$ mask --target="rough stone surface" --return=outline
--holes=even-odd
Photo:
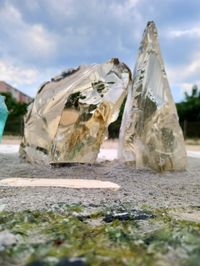
[[[184,170],[186,167],[186,153],[182,131],[179,125],[176,108],[170,90],[159,45],[156,28],[154,22],[149,22],[144,32],[143,38],[139,49],[139,53],[135,68],[133,75],[133,86],[129,88],[128,97],[126,103],[120,132],[119,159],[124,162],[128,162],[134,164],[139,168],[145,167],[149,167],[157,171],[174,170]]]
[[[47,82],[41,86],[32,105],[29,108],[28,114],[25,119],[25,127],[24,138],[21,144],[20,153],[22,157],[31,162],[48,164],[49,163],[77,162],[82,163],[95,163],[100,146],[104,139],[107,132],[108,125],[117,119],[120,107],[127,93],[128,85],[130,84],[131,74],[128,67],[117,59],[113,59],[104,64],[88,65],[84,65],[77,68],[62,72],[61,75],[52,78],[51,82]]]

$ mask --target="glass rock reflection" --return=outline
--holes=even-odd
[[[20,149],[20,155],[28,161],[38,163],[53,163],[66,162],[93,163],[95,162],[101,145],[107,132],[108,125],[117,119],[121,104],[126,96],[131,79],[131,74],[128,67],[117,59],[113,59],[104,64],[86,65],[81,66],[75,69],[70,69],[51,79],[51,81],[42,85],[37,94],[35,100],[31,105],[25,119],[25,126],[24,137]]]
[[[186,167],[186,151],[182,131],[179,125],[177,111],[171,93],[164,66],[164,63],[161,54],[157,35],[157,31],[154,22],[149,22],[144,32],[143,38],[139,49],[139,53],[133,75],[133,84],[130,86],[121,125],[119,147],[119,160],[123,162],[127,162],[134,165],[139,168],[148,167],[158,171],[173,170],[184,170]]]

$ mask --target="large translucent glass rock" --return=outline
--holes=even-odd
[[[8,111],[7,107],[5,103],[5,98],[4,96],[0,96],[0,143],[1,141],[5,125],[8,115]]]
[[[158,171],[171,170],[182,170],[186,168],[186,153],[182,131],[179,125],[176,108],[171,94],[158,41],[157,32],[154,22],[149,22],[144,32],[143,38],[139,49],[139,53],[133,75],[133,85],[129,88],[128,97],[126,103],[121,126],[120,133],[119,150],[118,154],[121,161],[134,164],[138,167],[149,167]]]
[[[25,125],[24,138],[21,144],[20,152],[21,156],[31,162],[46,163],[61,163],[65,162],[94,163],[96,159],[101,145],[107,132],[108,125],[117,119],[120,107],[127,94],[127,89],[131,79],[131,73],[128,67],[124,64],[119,62],[118,59],[113,59],[104,64],[86,65],[81,66],[75,69],[70,69],[41,86],[34,101],[30,107],[25,119]]]

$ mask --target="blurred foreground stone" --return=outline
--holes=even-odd
[[[118,59],[113,59],[104,64],[86,65],[81,66],[75,69],[70,69],[41,86],[36,96],[35,100],[30,107],[25,119],[25,125],[24,138],[21,144],[20,151],[20,155],[28,161],[36,163],[60,163],[64,162],[93,163],[95,162],[101,145],[107,132],[108,125],[117,119],[120,107],[126,95],[131,78],[131,74],[129,68],[124,64],[119,62]]]
[[[173,170],[184,170],[186,167],[186,153],[182,131],[179,125],[176,108],[170,90],[159,45],[156,28],[154,22],[149,22],[144,32],[143,38],[139,49],[139,53],[135,68],[133,75],[133,86],[129,90],[121,125],[119,151],[119,159],[124,162],[132,163],[139,167],[149,167],[158,171]]]
[[[7,230],[3,230],[5,231],[1,231],[0,234],[0,252],[4,250],[5,248],[6,250],[6,247],[14,245],[17,241],[17,237],[13,234]]]

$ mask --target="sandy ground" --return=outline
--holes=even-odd
[[[74,165],[69,167],[54,168],[47,166],[32,165],[19,160],[17,152],[12,150],[6,154],[0,153],[0,179],[9,178],[44,178],[67,179],[82,179],[88,182],[87,180],[95,180],[112,182],[120,186],[120,190],[102,189],[88,189],[84,188],[80,189],[71,188],[49,187],[12,187],[0,186],[0,210],[12,210],[17,211],[27,209],[48,209],[50,206],[63,203],[69,204],[76,203],[80,203],[86,206],[90,207],[95,205],[100,207],[113,206],[120,204],[130,204],[134,208],[140,208],[146,205],[154,207],[174,207],[200,206],[200,197],[199,193],[200,185],[200,158],[189,158],[187,171],[182,172],[158,174],[150,170],[141,170],[121,164],[115,160],[111,162],[107,161],[91,165]],[[112,143],[108,145],[110,149],[114,149],[116,144]]]

